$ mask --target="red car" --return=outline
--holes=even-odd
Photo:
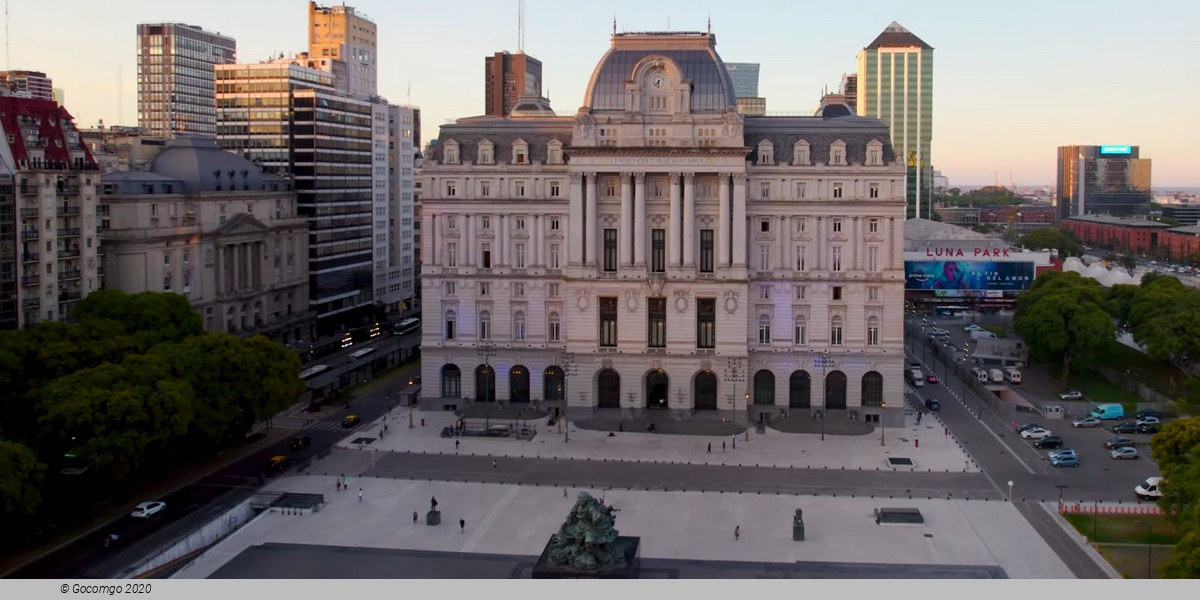
[[[935,384],[939,383],[939,380],[936,375],[931,374],[927,378],[927,383],[931,384]]]

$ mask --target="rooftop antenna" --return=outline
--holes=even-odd
[[[524,0],[518,0],[518,49],[520,53],[523,53],[524,32]]]
[[[711,35],[711,13],[708,14],[707,25],[707,33]]]
[[[615,36],[617,33],[617,22],[615,14],[614,15],[612,25],[612,34]]]
[[[406,103],[408,106],[412,106],[411,99],[411,81],[409,81],[407,86]]]

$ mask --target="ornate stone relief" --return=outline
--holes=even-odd
[[[579,311],[586,311],[590,305],[589,295],[587,290],[583,289],[578,289],[576,292],[577,299],[576,300],[576,304]]]
[[[638,306],[638,292],[635,290],[627,290],[624,292],[626,308],[629,312],[633,312],[637,310]]]
[[[725,291],[724,296],[724,308],[728,314],[732,314],[737,311],[739,302],[739,292],[735,291]]]
[[[686,311],[689,303],[688,298],[691,293],[687,290],[676,290],[673,292],[674,300],[674,304],[677,312],[682,313]]]

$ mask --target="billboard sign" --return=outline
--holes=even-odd
[[[1129,145],[1101,145],[1099,151],[1100,155],[1127,155],[1132,154],[1132,147]]]
[[[961,261],[905,261],[906,281],[906,290],[934,290],[939,293],[944,290],[970,290],[1019,291],[1028,290],[1034,279],[1034,264],[1030,262],[1003,262],[965,260]]]

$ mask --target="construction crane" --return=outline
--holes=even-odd
[[[1014,195],[1018,192],[1015,185],[1015,181],[1013,177],[1013,172],[1009,171],[1010,186],[1010,190]]]

